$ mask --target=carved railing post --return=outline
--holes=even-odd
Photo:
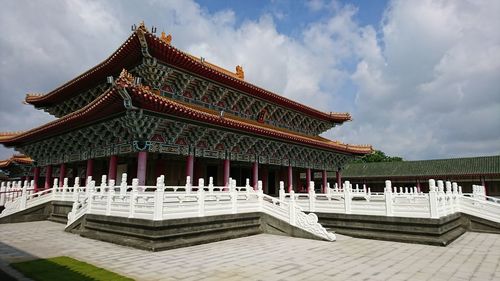
[[[450,181],[446,181],[445,183],[446,191],[445,203],[449,206],[450,206],[449,210],[446,214],[454,213],[454,204],[452,190],[452,184]]]
[[[122,196],[126,195],[127,189],[127,174],[125,173],[123,173],[121,178],[120,187],[120,195]]]
[[[101,194],[104,194],[107,186],[107,176],[105,175],[103,175],[101,180],[100,191]]]
[[[347,214],[351,214],[352,197],[351,192],[351,186],[349,181],[345,181],[343,187],[344,202],[345,212]]]
[[[135,177],[132,181],[132,190],[130,193],[129,218],[134,218],[135,214],[135,209],[136,199],[138,195],[138,186],[139,180],[136,178]]]
[[[213,177],[209,177],[208,191],[211,193],[213,192],[214,185],[213,184]]]
[[[233,180],[230,176],[227,183],[227,186],[224,187],[223,190],[224,191],[230,192],[231,190],[230,191],[230,187],[232,183],[232,179]]]
[[[309,190],[308,194],[309,198],[309,212],[314,212],[315,210],[315,185],[314,187],[315,183],[312,181],[310,181],[309,186]]]
[[[6,199],[6,186],[5,182],[1,182],[0,189],[0,205],[3,206],[5,205]]]
[[[263,207],[263,189],[262,182],[260,179],[257,183],[257,189],[258,203],[258,207],[259,211],[262,211]]]
[[[455,182],[453,182],[452,185],[452,189],[454,210],[455,212],[459,212],[460,210],[460,196],[458,190],[458,184]]]
[[[75,176],[74,185],[72,189],[73,193],[72,194],[73,202],[75,202],[79,200],[80,186],[79,187],[80,182],[80,178]]]
[[[385,183],[384,195],[385,201],[386,216],[393,216],[393,201],[392,188],[392,184],[390,180],[386,180]]]
[[[112,215],[111,214],[111,210],[114,194],[115,192],[114,188],[115,184],[115,180],[109,180],[109,185],[107,197],[106,214],[108,216]]]
[[[161,176],[157,178],[156,188],[155,192],[154,207],[153,220],[159,221],[158,220],[163,220],[163,203],[165,186],[164,181],[164,175],[161,175]]]
[[[433,218],[439,218],[438,205],[437,194],[438,196],[436,189],[435,181],[434,179],[430,179],[429,182],[429,195],[428,193],[429,199],[430,217]]]
[[[27,189],[28,183],[26,180],[22,188],[22,192],[20,204],[20,210],[22,210],[26,209],[27,199]]]
[[[279,199],[280,201],[284,201],[285,200],[285,196],[284,183],[283,181],[280,181],[279,186]]]
[[[254,190],[253,189],[252,187],[251,189],[250,183],[249,185],[250,181],[247,177],[246,181],[245,186],[246,193],[248,194],[250,193],[250,189]]]
[[[53,186],[52,187],[53,191],[52,192],[54,193],[59,192],[58,178],[55,178],[53,182]]]
[[[198,192],[197,190],[198,196],[198,216],[200,217],[204,217],[205,215],[205,202],[204,179],[202,178],[200,178],[198,182]]]
[[[88,187],[90,183],[92,180],[92,176],[88,176],[86,181],[85,183],[85,187],[86,193],[89,193],[89,189]]]
[[[293,190],[292,190],[288,193],[290,194],[289,209],[289,223],[293,226],[297,225],[296,224],[296,219],[295,200],[295,194]]]
[[[186,193],[190,193],[192,188],[191,179],[191,177],[189,176],[187,176],[186,179],[185,191]]]
[[[62,191],[62,196],[63,200],[66,200],[66,195],[68,187],[68,178],[64,178],[63,182]]]
[[[231,200],[232,214],[236,214],[237,212],[237,201],[238,193],[236,189],[236,180],[230,180],[230,182],[229,191],[231,196]]]
[[[89,210],[86,212],[90,214],[92,212],[93,198],[95,191],[95,182],[96,181],[92,180],[88,182],[87,181],[86,191],[88,198],[88,209]]]

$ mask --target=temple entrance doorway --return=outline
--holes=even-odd
[[[218,167],[215,165],[207,165],[206,170],[206,179],[205,185],[208,185],[210,177],[212,177],[213,181],[213,183],[215,186],[219,185],[223,185],[220,183],[218,183]]]

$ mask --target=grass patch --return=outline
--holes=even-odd
[[[12,263],[11,266],[26,276],[35,280],[46,281],[62,281],[69,280],[73,281],[88,280],[118,280],[116,281],[134,280],[84,262],[68,257],[64,256],[47,259],[40,259],[24,262]]]

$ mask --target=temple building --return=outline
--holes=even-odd
[[[360,186],[365,185],[369,187],[374,191],[381,192],[385,185],[385,180],[390,180],[396,186],[414,186],[425,192],[429,191],[428,179],[433,178],[456,182],[461,186],[464,192],[472,192],[472,185],[479,185],[484,186],[486,194],[497,197],[500,196],[500,155],[494,155],[492,156],[486,156],[459,158],[412,161],[392,162],[362,163],[354,163],[348,164],[343,172],[343,179]],[[331,179],[335,178],[334,172],[327,175]]]
[[[0,180],[24,180],[29,178],[32,172],[32,166],[33,160],[30,158],[24,155],[17,154],[5,160],[0,160]]]
[[[328,171],[337,172],[337,181],[341,179],[339,171],[352,158],[373,152],[371,146],[345,144],[323,138],[319,134],[352,119],[348,113],[325,113],[273,93],[245,81],[243,68],[239,66],[232,72],[175,48],[171,43],[172,37],[163,33],[158,37],[141,23],[124,43],[106,60],[84,73],[47,94],[28,94],[25,102],[56,116],[56,120],[28,131],[0,134],[0,143],[13,148],[34,160],[31,175],[35,182],[35,189],[50,187],[54,178],[81,178],[83,182],[88,176],[99,177],[104,174],[116,181],[119,174],[127,173],[129,179],[138,177],[140,185],[153,185],[157,176],[164,174],[166,185],[183,185],[187,179],[212,178],[214,185],[227,186],[229,178],[235,179],[238,185],[244,185],[247,178],[251,180],[250,184],[255,187],[258,180],[262,180],[265,194],[277,194],[279,181],[284,181],[287,188],[299,190],[300,173],[305,173],[310,181],[315,172],[321,172],[321,186],[326,186]]]

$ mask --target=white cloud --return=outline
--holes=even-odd
[[[500,153],[500,76],[500,34],[491,27],[500,26],[500,3],[495,2],[441,1],[421,1],[417,2],[393,1],[387,11],[382,30],[383,60],[373,60],[363,57],[352,77],[359,86],[355,116],[356,122],[342,128],[338,134],[350,141],[360,140],[363,136],[378,148],[391,154],[403,155],[407,158],[431,158],[479,155]]]
[[[351,107],[354,121],[328,132],[327,136],[353,143],[370,143],[388,153],[412,159],[499,153],[500,103],[499,98],[500,56],[500,39],[495,27],[499,26],[499,4],[495,2],[475,3],[452,1],[391,2],[380,30],[372,26],[360,26],[356,20],[357,8],[334,1],[310,1],[307,6],[314,11],[328,9],[330,16],[307,25],[300,36],[291,37],[279,32],[275,22],[276,14],[263,14],[260,18],[237,23],[235,13],[230,9],[209,13],[193,1],[138,1],[89,2],[77,1],[8,2],[0,12],[0,24],[11,27],[4,32],[0,41],[1,83],[0,117],[10,122],[1,126],[0,131],[24,129],[46,122],[48,118],[27,107],[22,108],[18,105],[27,91],[49,91],[101,61],[120,45],[128,35],[130,25],[143,20],[173,35],[173,45],[231,70],[238,64],[243,65],[247,81],[322,110],[344,111]],[[27,114],[28,118],[20,118],[18,113]],[[346,91],[351,86],[358,91]]]

